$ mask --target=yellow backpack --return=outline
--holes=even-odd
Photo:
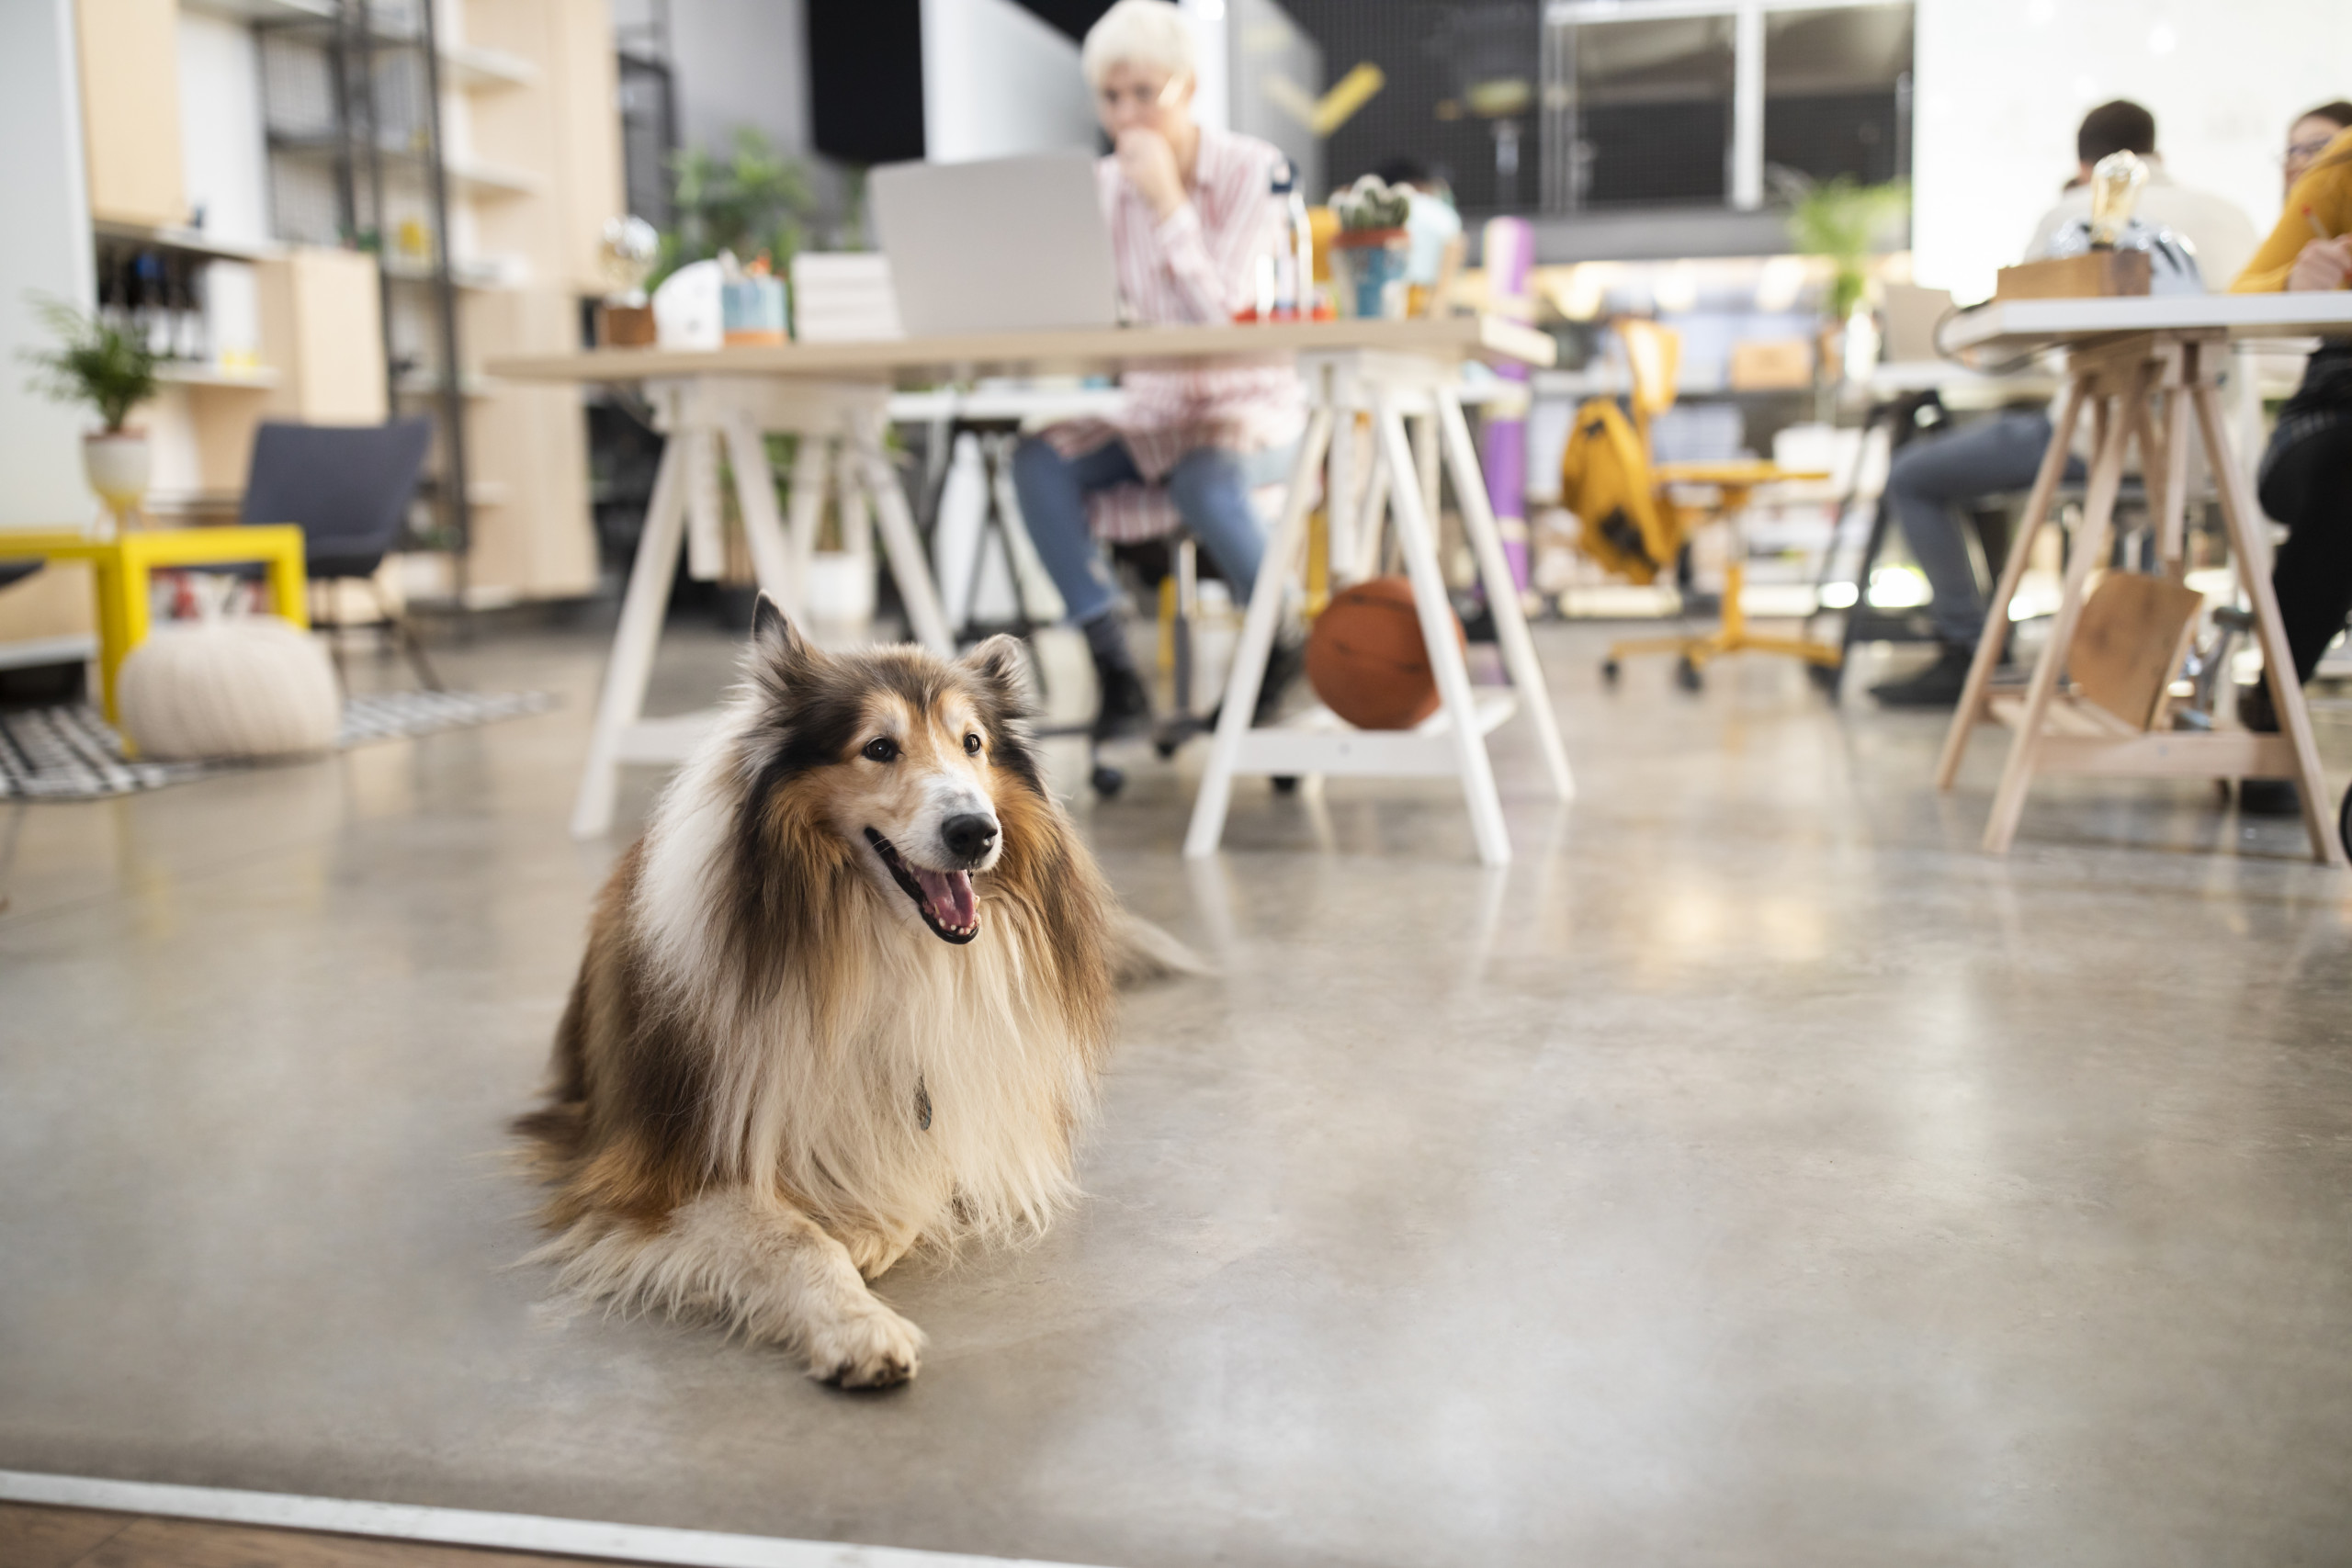
[[[1677,558],[1686,529],[1679,510],[1657,493],[1641,439],[1613,400],[1595,398],[1577,409],[1562,460],[1560,503],[1581,522],[1580,548],[1605,568],[1636,583],[1646,584]]]

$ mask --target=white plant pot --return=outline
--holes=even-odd
[[[871,620],[875,613],[876,588],[874,559],[870,555],[829,551],[813,553],[809,558],[806,595],[806,613],[811,620],[840,624],[862,624]]]
[[[139,510],[149,487],[152,454],[146,434],[139,430],[88,434],[84,439],[85,479],[106,504],[119,527]]]

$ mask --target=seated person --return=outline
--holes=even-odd
[[[1159,531],[1149,510],[1169,502],[1242,602],[1255,583],[1266,539],[1249,491],[1283,477],[1304,421],[1303,386],[1290,367],[1214,367],[1126,373],[1125,409],[1113,420],[1063,423],[1023,443],[1013,457],[1013,479],[1025,525],[1075,623],[1087,635],[1102,695],[1094,732],[1102,739],[1148,725],[1149,699],[1129,648],[1116,591],[1097,556],[1089,512],[1112,537],[1143,537]],[[1283,154],[1263,141],[1206,129],[1193,119],[1194,48],[1190,21],[1166,0],[1119,0],[1087,33],[1080,60],[1114,153],[1100,162],[1100,193],[1111,228],[1120,291],[1136,322],[1225,324],[1255,299],[1256,260],[1280,244],[1281,223],[1269,192]],[[1299,659],[1286,642],[1270,666],[1260,712],[1269,711]]]
[[[2264,511],[2290,529],[2275,560],[2273,581],[2299,682],[2309,682],[2324,650],[2352,614],[2352,336],[2328,338],[2310,359],[2301,386],[2283,409],[2258,470],[2258,498]],[[2352,104],[2338,103],[2312,112],[2298,121],[2290,145],[2289,174],[2296,174],[2298,152],[2305,152],[2277,226],[2231,287],[2233,292],[2343,289],[2352,281]],[[2300,808],[2292,782],[2254,780],[2242,785],[2242,803],[2248,810],[2290,812]],[[2250,728],[2275,732],[2278,723],[2266,685],[2241,691],[2238,712]],[[2329,122],[2336,132],[2313,153],[2304,151]]]
[[[2052,434],[2051,412],[2040,406],[2011,410],[1960,432],[1916,440],[1895,454],[1884,494],[1931,589],[1930,616],[1942,651],[1937,660],[1917,675],[1872,687],[1872,694],[1888,705],[1951,706],[1961,694],[1987,611],[1956,506],[2030,487]],[[2242,212],[2222,198],[2170,183],[2156,152],[2154,118],[2137,104],[2120,100],[2092,109],[2077,130],[2078,181],[2037,226],[2026,258],[2040,257],[2065,224],[2090,216],[2088,179],[2098,162],[2117,151],[2132,151],[2151,163],[2149,182],[2142,191],[2136,215],[2184,235],[2194,247],[2208,288],[2218,288],[2253,254],[2256,231]],[[2080,459],[2069,459],[2068,477],[2080,478]]]

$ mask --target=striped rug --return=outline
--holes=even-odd
[[[89,800],[176,784],[250,765],[236,761],[162,763],[126,759],[119,736],[91,705],[75,704],[0,712],[0,798],[62,801]],[[545,693],[481,694],[419,690],[347,696],[337,748],[489,723],[546,711],[555,700]]]

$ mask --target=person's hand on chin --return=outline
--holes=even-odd
[[[1167,139],[1153,128],[1134,125],[1117,133],[1114,151],[1123,175],[1152,208],[1157,217],[1163,221],[1185,203],[1186,197],[1177,158]]]
[[[2288,291],[2325,291],[2342,288],[2352,276],[2352,234],[2326,240],[2314,240],[2304,245],[2289,275],[2286,285]]]

